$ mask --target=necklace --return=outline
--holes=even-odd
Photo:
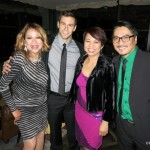
[[[37,63],[41,61],[41,58],[30,58],[30,61],[34,63]]]

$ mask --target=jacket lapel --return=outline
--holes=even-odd
[[[132,91],[134,91],[135,88],[136,90],[136,85],[134,84],[138,81],[136,80],[139,80],[138,76],[137,76],[139,72],[139,67],[141,66],[140,62],[141,64],[140,58],[141,60],[142,51],[138,49],[136,54],[132,69],[132,72],[130,82],[130,100],[133,96],[133,93],[136,93]]]
[[[114,64],[115,64],[116,71],[116,75],[118,78],[119,69],[121,56],[119,55],[117,56],[113,59]]]

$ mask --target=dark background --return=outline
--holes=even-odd
[[[78,24],[76,32],[73,34],[74,38],[80,40],[78,41],[83,42],[82,40],[82,36],[85,29],[91,26],[99,26],[103,28],[106,32],[108,39],[107,43],[104,50],[104,53],[112,57],[112,56],[115,52],[112,46],[111,40],[112,30],[114,23],[118,20],[127,20],[132,22],[137,27],[139,31],[138,44],[141,49],[146,50],[147,44],[149,27],[150,23],[150,5],[144,6],[138,6],[131,5],[127,6],[104,7],[97,9],[83,9],[73,10],[75,13],[78,19]],[[1,10],[0,8],[0,62],[7,59],[11,55],[13,51],[17,33],[19,32],[24,25],[28,22],[34,22],[38,23],[42,26],[42,16],[40,16],[38,12],[38,8],[39,7],[26,4],[23,4],[19,2],[13,2],[9,0],[1,0],[0,4],[6,4],[10,6],[12,6],[16,8],[16,12],[14,9],[10,10],[6,9],[7,10]],[[49,33],[57,32],[56,23],[59,12],[55,10],[49,10],[49,14],[53,15],[52,17],[53,19],[48,21],[52,24],[53,28],[51,32]],[[35,14],[27,12],[26,8],[33,10]],[[22,8],[25,10],[22,12],[17,12],[17,8]],[[35,13],[36,11],[37,9],[37,14]]]

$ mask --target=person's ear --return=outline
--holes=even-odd
[[[59,30],[60,25],[59,21],[57,21],[57,26]]]
[[[73,31],[75,31],[77,27],[77,25],[75,25]]]
[[[137,36],[135,36],[135,42],[137,45]]]

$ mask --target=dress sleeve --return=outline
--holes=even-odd
[[[12,94],[11,88],[11,84],[14,80],[15,79],[16,79],[19,74],[21,70],[21,67],[23,63],[23,59],[24,59],[22,54],[20,54],[16,53],[13,58],[10,62],[11,67],[11,71],[7,74],[2,75],[1,79],[0,80],[0,91],[3,97],[3,98],[6,102],[12,112],[16,110],[17,108],[13,99]]]

